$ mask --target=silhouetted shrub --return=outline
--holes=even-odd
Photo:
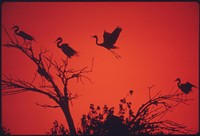
[[[129,101],[127,101],[127,97],[131,96],[133,93],[132,89],[127,95],[127,96],[121,99],[119,105],[119,110],[116,114],[114,107],[109,107],[105,104],[102,108],[99,106],[95,106],[94,104],[90,104],[90,110],[88,114],[83,114],[81,120],[81,128],[78,129],[78,135],[89,136],[87,135],[102,136],[121,136],[142,135],[146,135],[181,134],[187,134],[193,131],[186,129],[186,126],[169,120],[163,119],[162,118],[167,112],[172,111],[175,107],[181,103],[185,103],[189,99],[182,99],[183,93],[179,93],[179,91],[171,92],[166,95],[161,95],[160,92],[152,97],[150,96],[148,101],[140,106],[138,110],[135,112],[132,107],[132,103]],[[54,130],[59,127],[54,125]],[[59,132],[55,134],[60,134]]]
[[[64,136],[69,136],[70,134],[69,130],[66,129],[63,124],[59,124],[57,120],[56,119],[53,123],[53,128],[50,129],[50,132],[47,132],[48,135],[57,136],[57,135]]]
[[[0,136],[10,136],[11,135],[10,130],[5,128],[6,127],[1,127],[0,130]]]

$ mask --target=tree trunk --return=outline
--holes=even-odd
[[[70,132],[72,136],[76,136],[76,130],[74,124],[73,119],[70,112],[68,100],[66,101],[68,102],[64,102],[61,104],[61,108],[64,114],[69,127]]]

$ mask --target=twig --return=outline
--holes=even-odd
[[[36,104],[36,105],[46,108],[59,108],[61,107],[57,105],[53,105],[43,104],[39,104],[38,102],[34,104]]]

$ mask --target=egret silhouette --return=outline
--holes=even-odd
[[[46,78],[46,80],[50,81],[52,77],[49,75],[45,69],[39,66],[38,65],[38,69],[37,72],[42,76]]]
[[[97,35],[95,35],[92,37],[96,39],[96,44],[99,46],[101,46],[109,50],[115,57],[119,59],[120,57],[119,55],[112,50],[110,49],[114,49],[119,48],[114,45],[116,42],[118,38],[120,33],[122,30],[122,28],[120,27],[116,27],[116,29],[111,33],[107,33],[109,32],[104,31],[103,38],[103,43],[98,43],[98,39]]]
[[[193,87],[198,88],[196,86],[188,82],[184,83],[186,84],[181,84],[181,80],[182,79],[178,78],[174,81],[178,81],[177,85],[178,85],[179,88],[183,93],[188,94],[191,92],[192,88]]]
[[[67,55],[68,58],[70,58],[75,55],[77,55],[77,51],[76,51],[73,49],[66,43],[61,44],[62,42],[62,38],[60,37],[58,37],[56,41],[57,43],[57,47],[61,49],[62,49],[63,53],[66,55]]]
[[[15,26],[11,28],[14,29],[15,34],[23,38],[25,42],[26,39],[27,40],[31,41],[35,41],[35,39],[30,35],[22,31],[19,31],[19,26]]]

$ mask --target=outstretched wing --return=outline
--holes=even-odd
[[[103,36],[103,41],[104,43],[108,41],[111,35],[111,33],[106,32],[105,30]]]
[[[116,27],[116,28],[112,33],[110,36],[109,41],[110,44],[115,44],[118,38],[120,33],[122,30],[122,28],[120,27]]]

